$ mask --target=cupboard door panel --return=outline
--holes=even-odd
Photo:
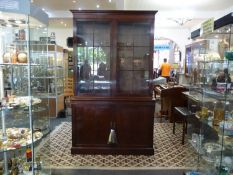
[[[153,130],[152,125],[153,127],[153,117],[151,116],[153,113],[153,106],[151,107],[145,105],[140,103],[141,104],[135,104],[131,103],[122,105],[118,105],[117,109],[119,112],[117,113],[116,120],[116,127],[118,142],[118,146],[125,147],[129,146],[136,147],[151,146],[153,145],[152,141],[153,141]],[[140,110],[134,110],[139,108],[140,105]],[[152,110],[149,109],[151,108]]]
[[[101,145],[106,145],[108,140],[108,134],[110,130],[110,124],[113,120],[112,113],[112,108],[110,104],[106,106],[100,103],[99,104],[87,102],[81,102],[83,103],[78,103],[74,105],[72,105],[73,110],[74,108],[73,115],[77,116],[73,118],[73,125],[75,125],[75,127],[73,127],[73,137],[75,141],[74,145],[78,144]]]

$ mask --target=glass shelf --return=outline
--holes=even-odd
[[[32,144],[32,140],[34,145],[35,144],[41,140],[43,136],[43,134],[41,132],[37,131],[38,132],[34,132],[33,135],[37,135],[36,138],[31,139],[30,137],[28,140],[26,140],[23,138],[23,135],[21,139],[6,139],[6,141],[3,141],[5,140],[1,138],[0,141],[0,153],[2,152],[6,152],[19,149],[25,148]],[[29,131],[29,128],[10,128],[13,130],[26,130],[28,129]],[[0,132],[1,136],[2,135],[1,133],[1,129]],[[8,131],[8,128],[7,129]]]

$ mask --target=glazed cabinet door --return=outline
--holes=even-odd
[[[151,49],[150,34],[151,26],[149,23],[133,22],[119,22],[117,26],[117,59],[118,63],[117,70],[117,77],[118,93],[126,95],[143,95],[148,94],[148,85],[146,81],[150,78],[150,73],[152,62],[150,62],[150,47]]]
[[[77,60],[76,61],[76,71],[77,69],[76,76],[76,95],[110,95],[110,74],[111,70],[110,63],[110,59],[111,55],[110,46],[111,22],[82,21],[76,21],[77,29],[77,43],[75,53],[76,51],[76,56]]]

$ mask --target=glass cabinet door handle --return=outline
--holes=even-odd
[[[115,122],[110,122],[110,131],[108,139],[108,143],[109,145],[113,145],[117,144],[117,136],[115,128],[116,127]]]

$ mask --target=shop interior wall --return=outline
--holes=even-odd
[[[184,63],[185,57],[185,45],[191,43],[190,36],[190,30],[185,28],[186,29],[178,28],[158,28],[156,29],[155,30],[155,37],[161,38],[159,37],[161,37],[169,39],[175,42],[179,47],[182,54],[182,62],[183,64]],[[171,60],[169,61],[174,62],[174,60]]]
[[[66,40],[68,37],[72,37],[73,35],[73,28],[67,27],[68,28],[63,28],[49,27],[48,30],[48,36],[50,36],[52,32],[55,32],[55,40],[57,45],[61,46],[65,49],[67,49],[71,50],[73,48],[68,48],[67,45]]]

